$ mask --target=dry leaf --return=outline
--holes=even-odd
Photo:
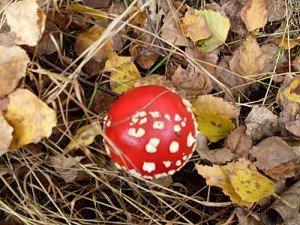
[[[188,46],[189,44],[189,42],[186,37],[185,38],[178,24],[179,20],[178,15],[175,14],[171,12],[170,12],[164,17],[163,21],[163,25],[161,29],[162,30],[161,35],[162,39],[172,44],[177,45],[184,46]]]
[[[20,1],[12,3],[5,9],[5,13],[7,20],[8,25],[9,25],[11,30],[17,37],[15,41],[16,44],[21,45],[35,46],[38,42],[41,37],[44,31],[45,27],[46,16],[37,3],[36,0],[23,0],[25,1]]]
[[[285,39],[279,38],[275,38],[274,40],[273,38],[271,42],[275,44],[280,47],[282,47],[286,50],[289,50],[299,45],[300,41],[300,39],[284,38]]]
[[[294,60],[292,66],[293,64],[293,67],[296,72],[300,72],[300,56],[296,56]]]
[[[266,1],[264,0],[249,0],[243,8],[242,7],[241,14],[241,18],[245,24],[248,31],[252,32],[253,31],[259,28],[261,28],[265,26],[267,22],[267,15],[268,13],[266,7]]]
[[[260,174],[257,170],[255,166],[249,161],[243,160],[241,159],[237,162],[233,162],[223,166],[213,165],[211,168],[210,166],[196,165],[196,168],[199,174],[203,176],[206,180],[206,184],[221,187],[224,193],[230,197],[231,201],[239,205],[248,207],[249,208],[256,202],[263,198],[268,196],[274,193],[275,188],[275,184],[270,180],[266,177]]]
[[[76,133],[69,143],[66,148],[69,152],[70,151],[74,149],[77,149],[83,146],[85,147],[88,146],[94,142],[95,137],[101,133],[101,127],[99,123],[97,122],[96,122],[92,124],[88,124],[81,127],[76,131]]]
[[[293,121],[289,121],[285,123],[285,128],[293,135],[297,137],[300,137],[300,119]]]
[[[184,17],[181,22],[182,24],[183,34],[184,32],[185,37],[189,37],[193,42],[197,42],[197,41],[209,38],[211,36],[211,32],[207,25],[206,21],[203,15],[200,14],[200,11],[195,9],[191,7],[189,7]]]
[[[50,108],[43,102],[32,93],[25,89],[18,89],[12,93],[8,96],[9,102],[6,112],[4,116],[6,120],[14,129],[13,140],[9,148],[11,150],[15,150],[27,144],[31,143],[35,143],[39,142],[42,138],[50,136],[52,132],[52,128],[56,125],[56,114],[54,110]]]
[[[27,64],[31,61],[26,53],[21,47],[17,46],[10,47],[0,46],[0,84],[1,82],[0,89],[0,97],[2,97],[10,93],[15,89],[18,84],[20,79],[25,76],[25,75]]]
[[[217,12],[210,10],[201,10],[199,13],[204,17],[207,23],[207,25],[211,31],[212,35],[208,38],[204,40],[200,40],[197,45],[200,50],[204,52],[209,52],[217,48],[223,44],[225,43],[230,27],[230,21],[228,17],[224,16],[219,12]]]
[[[223,164],[227,162],[229,162],[235,159],[236,159],[236,155],[233,153],[232,153],[231,149],[225,147],[223,148],[210,150],[207,148],[206,150],[205,148],[200,150],[198,150],[199,158],[200,156],[201,160],[206,160],[214,164]]]
[[[300,160],[296,153],[292,149],[288,144],[278,137],[272,137],[262,140],[258,145],[254,146],[250,152],[252,156],[256,158],[256,162],[254,164],[267,175],[277,180],[279,180],[290,177],[294,176],[296,171],[300,165]]]
[[[195,96],[201,94],[208,94],[212,89],[212,85],[211,80],[209,76],[203,73],[203,74],[198,73],[195,69],[195,68],[189,65],[188,65],[187,69],[184,69],[179,65],[176,70],[171,79],[172,79],[172,84],[177,88],[183,89],[185,92],[187,96]]]
[[[240,158],[246,158],[247,160],[249,153],[250,148],[251,150],[252,142],[250,138],[246,133],[246,129],[245,126],[241,125],[231,132],[227,137],[224,142],[224,146],[228,148],[233,152]]]
[[[150,74],[152,75],[148,75],[139,79],[135,82],[134,83],[134,87],[144,86],[149,85],[155,85],[162,86],[175,89],[174,88],[172,84],[169,80],[167,80],[165,76],[160,75],[156,74]]]
[[[266,44],[261,46],[261,49],[263,53],[266,57],[267,59],[266,58],[267,63],[265,67],[264,72],[273,72],[276,67],[276,69],[277,73],[279,71],[287,61],[287,58],[283,51],[279,51],[281,50],[276,45],[272,44]],[[273,80],[276,82],[276,78],[280,78],[275,76]]]
[[[279,21],[285,18],[287,12],[286,9],[286,5],[284,1],[282,0],[266,0],[266,2],[267,6],[266,6],[268,13],[268,21],[270,22]]]
[[[13,133],[13,129],[7,122],[3,116],[1,110],[0,113],[0,156],[8,152],[8,150],[13,138],[12,133]]]
[[[52,22],[50,21],[46,21],[46,28],[44,33],[42,37],[37,46],[37,53],[41,55],[48,55],[52,54],[58,50],[57,48],[61,48],[59,39],[60,37],[60,32],[56,25]]]
[[[79,163],[83,158],[86,158],[83,156],[78,156],[74,158],[70,156],[71,157],[57,156],[52,156],[51,158],[50,156],[50,161],[54,168],[58,173],[64,180],[66,183],[73,182],[76,178],[79,170],[73,167]]]
[[[127,91],[133,87],[134,82],[140,78],[142,78],[141,77],[140,73],[130,57],[119,56],[116,54],[114,54],[106,61],[105,66],[105,71],[111,72],[110,79],[110,85],[113,91],[114,91],[119,94],[123,94],[122,93]]]
[[[108,24],[109,20],[108,19],[108,14],[105,12],[99,9],[92,8],[81,4],[76,3],[72,3],[74,4],[71,4],[69,9],[73,12],[82,13],[89,15],[95,19],[101,21],[103,24],[104,25]]]
[[[15,45],[15,35],[10,32],[4,32],[0,33],[0,46],[2,46],[11,47]]]
[[[247,82],[263,77],[263,73],[265,68],[267,64],[267,57],[262,51],[257,42],[255,38],[251,36],[248,36],[245,41],[243,41],[241,45],[234,53],[233,57],[229,62],[230,70],[242,76],[245,80]]]
[[[235,216],[236,215],[238,220],[238,224],[241,225],[265,225],[261,220],[258,213],[253,212],[253,210],[248,210],[244,208],[238,207],[234,209]]]
[[[249,135],[252,140],[259,140],[265,137],[273,135],[274,133],[278,131],[278,117],[274,114],[268,109],[264,107],[254,106],[253,107],[251,111],[248,115],[245,121],[245,122],[247,129],[246,133]]]

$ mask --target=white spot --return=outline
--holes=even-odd
[[[157,152],[157,148],[160,142],[161,141],[157,138],[151,138],[149,142],[146,146],[145,148],[148,153],[153,153]]]
[[[153,176],[157,179],[159,179],[167,176],[169,174],[165,173],[160,173],[162,174],[156,174]]]
[[[106,125],[107,127],[111,126],[111,120],[107,120]]]
[[[142,137],[145,133],[145,130],[142,128],[138,128],[138,130],[137,130],[134,128],[130,128],[128,131],[128,135],[138,138]]]
[[[130,126],[133,126],[135,124],[132,122],[130,122]]]
[[[175,114],[174,119],[177,123],[178,122],[182,120],[182,119],[179,114]]]
[[[192,112],[191,107],[192,107],[191,103],[187,100],[183,98],[182,101],[184,105],[185,105],[188,112]]]
[[[133,115],[131,119],[134,124],[137,123],[139,119],[138,120],[138,115],[136,113],[134,116]]]
[[[182,163],[181,160],[177,160],[175,164],[177,166],[181,166]]]
[[[182,157],[182,160],[186,161],[188,157],[189,156],[185,155]]]
[[[171,120],[171,116],[169,114],[165,114],[164,118],[165,116],[165,120],[166,118],[169,122]]]
[[[161,117],[161,113],[157,111],[150,111],[149,114],[154,118],[160,118]]]
[[[153,124],[153,129],[157,129],[161,130],[164,129],[164,122],[162,121],[155,121]]]
[[[191,147],[195,142],[196,140],[195,136],[194,138],[191,132],[188,134],[187,141],[187,147]]]
[[[138,112],[138,116],[143,117],[144,117],[148,114],[144,111],[140,111],[142,112]]]
[[[143,165],[142,169],[144,170],[142,171],[145,171],[149,173],[153,172],[156,168],[156,164],[153,162],[144,162]]]
[[[175,170],[172,170],[168,171],[169,176],[170,175],[173,175],[176,171]]]
[[[172,141],[169,147],[169,151],[172,153],[176,153],[179,149],[179,143],[176,141]]]
[[[174,132],[180,132],[181,130],[181,129],[180,125],[176,124],[176,126],[175,124],[173,128]]]
[[[115,165],[117,169],[121,169],[122,168],[119,164],[115,162]]]
[[[171,166],[171,161],[163,161],[163,163],[167,169],[168,168]]]
[[[184,121],[182,121],[181,124],[182,127],[185,127],[186,126],[186,122]]]
[[[145,124],[147,121],[147,117],[142,118],[139,122],[139,125]]]

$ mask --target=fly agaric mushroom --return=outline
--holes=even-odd
[[[108,153],[115,161],[117,167],[127,170],[133,175],[148,178],[159,178],[167,175],[171,175],[176,171],[183,167],[192,154],[195,149],[197,132],[197,125],[189,102],[173,91],[164,87],[151,85],[134,88],[126,93],[114,102],[107,115],[104,122],[104,133],[110,141],[104,141],[105,146]]]

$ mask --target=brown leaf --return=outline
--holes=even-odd
[[[266,57],[266,66],[264,70],[264,72],[273,72],[274,70],[275,67],[277,72],[279,70],[283,67],[283,66],[287,59],[284,53],[281,53],[281,52],[277,46],[273,44],[266,44],[261,46],[261,49],[263,53]],[[277,81],[278,79],[278,77],[274,77],[274,79],[272,80]]]
[[[299,45],[300,41],[300,39],[295,39],[289,38],[291,39],[286,38],[282,39],[283,38],[274,38],[276,39],[272,39],[272,43],[276,44],[277,46],[282,47],[286,50],[289,50]]]
[[[241,45],[238,50],[235,51],[233,57],[229,62],[229,64],[230,70],[242,76],[243,76],[247,83],[248,82],[262,77],[264,76],[260,73],[263,73],[267,63],[267,58],[265,54],[263,54],[263,53],[257,42],[255,38],[249,35],[246,39]]]
[[[225,147],[223,148],[211,150],[207,149],[203,149],[200,151],[198,151],[199,156],[202,160],[206,160],[214,164],[224,164],[227,162],[229,162],[238,157],[231,151],[231,149]]]
[[[0,156],[8,152],[9,147],[12,141],[13,137],[12,132],[13,134],[13,129],[7,122],[3,116],[1,110],[0,112]]]
[[[234,212],[238,219],[238,224],[241,225],[264,225],[264,224],[260,219],[259,215],[251,210],[248,210],[244,208],[238,207],[234,209]]]
[[[266,0],[268,15],[268,21],[270,22],[279,21],[285,18],[287,12],[286,11],[286,5],[284,1],[282,0]]]
[[[61,47],[58,45],[60,44],[59,39],[60,36],[59,31],[57,27],[53,22],[47,21],[46,24],[46,28],[44,33],[42,37],[37,46],[37,53],[41,55],[49,55],[57,51],[57,47]]]
[[[296,72],[300,72],[300,56],[296,56],[294,60],[292,66],[293,64],[293,67]]]
[[[18,84],[20,79],[25,76],[25,75],[27,64],[31,61],[26,53],[21,47],[17,46],[10,47],[0,46],[0,97],[2,97],[10,93],[15,89]]]
[[[175,87],[183,89],[186,93],[187,96],[193,96],[201,94],[206,94],[212,91],[212,85],[211,80],[209,76],[205,74],[201,74],[196,71],[193,67],[189,65],[186,70],[184,69],[179,65],[171,79],[172,79],[172,83]]]
[[[300,137],[300,120],[298,119],[299,120],[291,121],[286,122],[285,127],[291,134],[297,137]]]
[[[250,138],[246,133],[246,129],[245,126],[241,125],[231,132],[227,137],[224,142],[224,146],[228,148],[233,152],[240,158],[246,158],[247,160],[249,153],[250,148],[251,150],[252,142]]]
[[[252,32],[253,31],[259,28],[260,28],[264,27],[267,22],[267,16],[266,1],[264,0],[249,0],[243,8],[242,7],[241,14],[241,18],[245,24],[248,31]]]
[[[256,162],[254,163],[257,167],[265,172],[269,176],[275,179],[279,180],[290,177],[294,176],[297,169],[300,165],[299,157],[297,155],[288,144],[278,137],[271,137],[261,141],[258,145],[254,146],[250,152],[252,156],[256,158]]]
[[[149,85],[155,85],[167,87],[171,88],[175,89],[174,88],[171,82],[165,78],[166,77],[161,75],[155,74],[150,74],[152,75],[148,75],[139,79],[135,82],[134,83],[134,87],[144,86]]]
[[[254,106],[253,107],[251,111],[248,115],[245,121],[245,122],[247,129],[246,133],[249,135],[252,140],[259,140],[265,137],[273,135],[274,133],[278,131],[278,117],[274,114],[268,109],[264,107]]]

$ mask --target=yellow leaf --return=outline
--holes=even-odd
[[[7,7],[5,11],[7,22],[10,27],[11,32],[13,32],[16,36],[15,43],[19,45],[35,46],[41,38],[45,28],[46,16],[42,10],[39,7],[36,0],[23,0],[25,1],[20,1],[12,3]]]
[[[140,72],[138,70],[131,58],[131,57],[118,56],[117,54],[114,54],[106,61],[105,66],[105,71],[111,72],[110,79],[110,83],[112,90],[119,94],[121,94],[133,88],[134,82],[140,78],[141,78]]]
[[[196,165],[196,168],[199,174],[205,178],[208,185],[212,185],[214,186],[221,187],[224,193],[230,197],[231,201],[239,205],[248,207],[249,208],[256,202],[263,198],[268,196],[274,193],[275,189],[275,183],[266,177],[259,173],[254,165],[249,161],[241,159],[237,162],[233,162],[228,164],[224,166],[214,165],[211,168],[210,166]]]
[[[13,133],[13,129],[7,122],[3,116],[2,112],[0,110],[0,156],[4,154],[8,151],[10,145],[13,138],[12,133]]]
[[[201,15],[199,11],[193,8],[189,7],[183,19],[182,20],[182,24],[183,32],[185,36],[190,38],[193,42],[199,41],[200,40],[209,38],[211,36],[211,32],[207,25],[206,21],[203,15]]]
[[[56,114],[54,110],[50,108],[43,102],[32,93],[25,89],[18,89],[12,93],[8,96],[9,102],[6,113],[4,116],[7,122],[14,128],[13,139],[9,149],[14,150],[19,148],[30,143],[35,143],[39,142],[42,138],[50,136],[52,132],[52,128],[56,125]]]
[[[276,44],[278,46],[282,46],[285,50],[289,50],[299,45],[300,43],[300,39],[293,39],[283,38],[285,39],[279,38],[277,38],[272,40],[272,43]]]
[[[99,123],[95,122],[96,123],[92,124],[85,125],[79,128],[69,144],[68,144],[66,148],[69,150],[71,150],[79,148],[81,146],[85,146],[85,147],[93,143],[94,140],[96,136],[100,134],[101,130],[101,127]]]
[[[196,116],[196,120],[198,124],[198,128],[201,133],[202,134],[208,138],[211,142],[216,142],[226,137],[229,132],[233,130],[234,130],[235,126],[233,122],[230,119],[218,116],[212,112],[208,112],[204,111],[200,112],[195,111]]]
[[[264,27],[267,22],[267,16],[268,12],[266,8],[266,1],[264,0],[251,0],[246,3],[246,4],[241,11],[241,18],[245,24],[248,31],[253,31],[259,28],[260,28]]]
[[[211,32],[211,36],[207,39],[198,41],[198,47],[201,51],[205,52],[209,52],[215,49],[225,43],[230,27],[230,22],[228,17],[224,16],[219,12],[218,12],[211,10],[203,10],[199,11],[200,16],[201,15],[206,19],[207,25]]]
[[[289,100],[289,101],[294,102],[300,103],[300,78],[296,78],[291,82],[290,86],[283,91],[284,96]]]
[[[76,3],[72,4],[71,3],[70,9],[72,12],[83,13],[91,16],[96,20],[98,20],[104,23],[108,23],[109,22],[107,13],[99,9],[95,9],[87,6]]]

